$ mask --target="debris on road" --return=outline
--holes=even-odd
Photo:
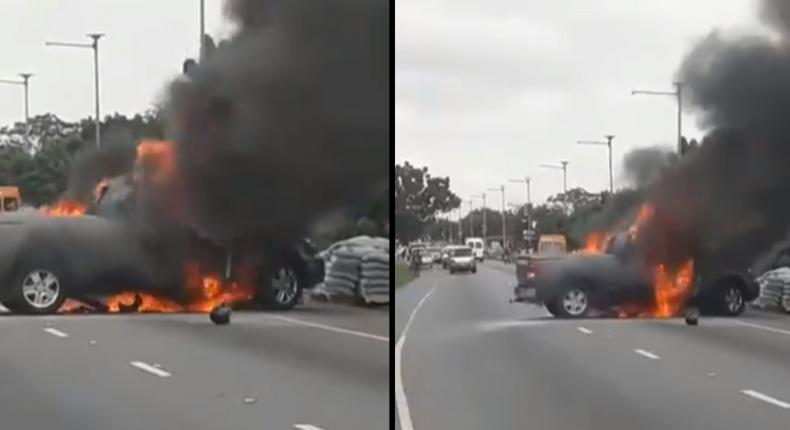
[[[227,304],[223,304],[218,306],[211,311],[209,315],[210,319],[214,324],[219,325],[225,325],[230,322],[231,308]]]
[[[699,315],[699,310],[696,308],[690,308],[686,311],[685,316],[685,321],[687,325],[692,326],[696,326],[698,325]]]

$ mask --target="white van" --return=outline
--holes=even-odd
[[[483,261],[484,257],[484,243],[482,238],[467,238],[465,241],[465,245],[469,247],[473,250],[473,254],[478,261]]]

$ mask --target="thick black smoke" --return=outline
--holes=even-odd
[[[656,183],[668,169],[674,157],[669,148],[656,146],[648,148],[640,148],[630,151],[625,155],[623,160],[624,176],[628,183],[637,189],[644,189]]]
[[[359,211],[386,190],[389,177],[390,96],[390,27],[389,2],[382,0],[233,0],[226,3],[226,12],[239,28],[235,35],[217,45],[205,59],[192,70],[190,79],[176,81],[170,88],[167,108],[171,138],[175,141],[179,167],[193,224],[205,233],[221,241],[250,236],[285,240],[303,232],[316,219],[340,208]]]
[[[101,180],[125,174],[131,171],[135,158],[135,144],[113,144],[87,150],[77,156],[70,168],[66,193],[63,197],[69,200],[75,200],[87,204],[93,200],[95,187]]]
[[[779,38],[751,36],[733,37],[714,31],[698,43],[683,60],[677,77],[683,84],[687,103],[709,132],[698,150],[687,156],[664,176],[649,193],[648,199],[655,204],[656,214],[649,226],[649,234],[640,236],[651,257],[672,263],[698,257],[716,260],[715,265],[744,267],[784,236],[790,225],[790,171],[787,166],[790,156],[790,70],[790,7],[786,1],[766,0],[763,4],[763,16],[778,32]]]

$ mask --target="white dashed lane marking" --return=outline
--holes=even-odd
[[[593,331],[584,327],[577,327],[577,330],[580,332],[587,334],[593,334]]]
[[[166,378],[172,376],[170,373],[162,369],[148,364],[144,362],[138,361],[133,361],[128,364],[139,369],[163,378]]]
[[[790,409],[790,404],[780,400],[764,394],[756,391],[747,389],[748,390],[741,390],[741,393],[751,397],[774,405],[780,407],[784,409]]]
[[[313,425],[307,424],[296,424],[295,423],[294,428],[301,430],[324,430],[319,427]]]
[[[54,336],[62,338],[66,338],[70,336],[66,333],[61,331],[54,328],[44,328],[43,330],[48,333]]]
[[[641,349],[634,349],[634,352],[638,354],[653,360],[657,360],[661,358],[660,357],[652,352]]]

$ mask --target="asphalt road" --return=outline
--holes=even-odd
[[[614,319],[556,320],[540,307],[508,302],[514,280],[513,267],[491,262],[480,266],[476,275],[450,275],[438,268],[423,273],[419,279],[395,292],[396,337],[395,386],[399,427],[405,430],[522,429],[552,430],[583,429],[619,430],[756,429],[790,429],[790,316],[750,312],[739,318],[702,318],[698,327],[686,326],[682,320],[618,320]]]
[[[389,308],[363,309],[345,306],[310,303],[303,308],[287,313],[234,313],[230,326],[214,326],[205,315],[126,315],[34,317],[0,316],[0,428],[10,430],[71,429],[75,430],[188,429],[235,429],[310,430],[387,429],[390,416],[390,377]]]

